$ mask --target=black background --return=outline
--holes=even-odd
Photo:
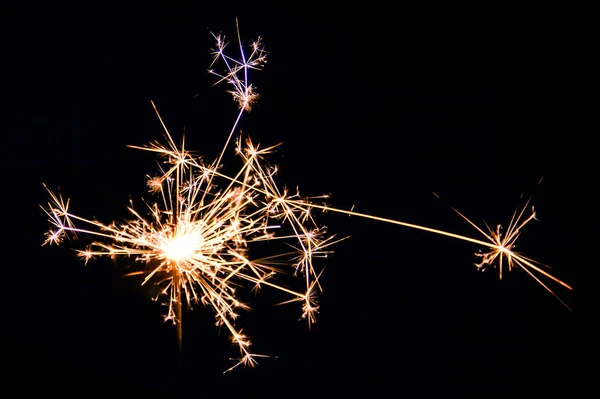
[[[573,48],[569,43],[567,14],[506,10],[424,11],[381,9],[330,12],[257,6],[251,13],[225,4],[222,8],[144,6],[132,10],[101,3],[80,8],[31,7],[8,17],[5,32],[2,138],[4,222],[4,348],[9,382],[26,391],[162,393],[166,396],[293,395],[311,392],[316,397],[365,389],[375,398],[385,391],[400,397],[456,392],[485,396],[580,387],[585,380],[592,335],[583,321],[585,272],[592,259],[581,224],[591,217],[582,202],[589,197],[590,139],[572,127],[571,104]],[[281,166],[278,181],[307,195],[332,194],[329,205],[428,226],[479,238],[478,233],[449,208],[455,206],[479,225],[507,224],[515,209],[531,195],[539,218],[524,229],[518,248],[527,256],[553,266],[552,273],[574,287],[573,293],[555,284],[548,285],[574,310],[570,311],[522,271],[507,272],[499,282],[497,270],[477,271],[474,244],[393,225],[329,212],[318,219],[330,232],[349,239],[335,246],[335,254],[327,260],[317,324],[309,331],[297,305],[270,306],[281,298],[266,288],[259,297],[243,296],[255,309],[239,318],[256,352],[279,356],[260,360],[257,369],[241,368],[224,375],[236,353],[226,334],[217,330],[211,310],[200,307],[184,313],[184,339],[181,368],[174,327],[162,321],[163,310],[134,278],[123,278],[123,261],[97,260],[84,268],[67,246],[41,247],[47,224],[39,205],[48,202],[42,182],[71,198],[73,213],[106,221],[126,217],[127,200],[147,197],[144,175],[156,171],[153,155],[125,147],[162,139],[161,127],[150,104],[153,99],[175,138],[186,132],[186,146],[211,159],[218,155],[238,112],[224,84],[213,86],[215,78],[207,73],[214,44],[210,31],[226,33],[235,48],[235,16],[245,45],[260,34],[269,53],[265,69],[250,76],[262,97],[252,112],[243,116],[240,129],[262,145],[284,143],[270,160]],[[238,165],[230,150],[224,164]]]

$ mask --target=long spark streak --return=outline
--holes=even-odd
[[[524,207],[520,212],[519,216],[515,219],[518,209],[514,214],[504,239],[500,231],[501,226],[498,226],[497,232],[490,231],[489,235],[456,209],[452,209],[480,232],[489,240],[488,242],[466,236],[461,235],[424,226],[352,211],[343,210],[323,205],[315,204],[311,204],[310,207],[320,209],[324,211],[329,211],[341,213],[351,216],[355,216],[398,225],[449,237],[469,242],[490,248],[492,251],[485,253],[476,253],[476,256],[483,258],[481,262],[475,264],[479,269],[484,270],[486,266],[493,265],[496,260],[498,261],[500,279],[502,279],[502,262],[505,257],[510,270],[513,266],[519,266],[565,306],[570,309],[568,305],[557,296],[553,291],[528,269],[528,268],[543,275],[566,288],[572,290],[571,286],[540,268],[539,266],[545,266],[538,262],[523,256],[511,250],[523,227],[530,221],[535,218],[535,211],[529,217],[519,224],[524,211]],[[299,204],[306,206],[306,204],[298,201],[292,201],[292,205]]]
[[[506,257],[509,272],[514,266],[519,266],[567,308],[571,308],[561,299],[537,276],[530,271],[534,271],[572,291],[571,286],[540,268],[543,264],[512,251],[521,230],[527,223],[535,218],[535,213],[532,208],[532,213],[525,220],[521,221],[529,201],[525,205],[519,213],[518,208],[513,215],[504,238],[500,232],[501,226],[499,225],[496,232],[491,230],[487,233],[456,209],[452,208],[453,210],[489,240],[488,242],[482,240],[420,225],[410,223],[353,211],[349,211],[337,208],[296,200],[285,201],[287,205],[296,206],[309,209],[313,208],[345,214],[351,216],[355,216],[424,231],[457,239],[490,248],[492,252],[475,254],[483,260],[475,265],[481,270],[485,270],[486,266],[493,265],[497,259],[500,280],[502,279],[503,261]],[[269,192],[262,191],[266,196],[272,196]]]

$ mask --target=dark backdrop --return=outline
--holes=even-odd
[[[324,12],[258,6],[252,13],[226,5],[219,9],[140,6],[134,10],[101,4],[83,9],[32,6],[6,18],[2,126],[4,283],[3,287],[4,359],[9,381],[24,390],[42,388],[49,391],[163,393],[167,396],[278,394],[287,396],[312,391],[316,397],[367,388],[374,398],[385,392],[406,396],[459,392],[482,396],[579,386],[586,379],[585,364],[593,346],[581,315],[589,305],[580,298],[591,253],[582,244],[587,234],[580,226],[591,217],[582,203],[589,195],[590,142],[572,126],[569,60],[573,56],[564,25],[570,18],[557,14],[552,21],[536,12],[466,10],[453,12],[380,9]],[[549,287],[574,310],[569,311],[523,271],[513,271],[499,281],[497,269],[479,273],[473,265],[477,246],[462,241],[374,221],[330,213],[318,216],[318,221],[340,237],[350,236],[326,262],[318,321],[309,332],[297,306],[271,307],[278,297],[266,288],[260,297],[244,296],[255,309],[239,319],[257,352],[279,356],[260,360],[257,369],[241,368],[223,376],[236,353],[227,336],[213,325],[214,315],[202,306],[184,314],[184,340],[181,368],[174,328],[162,322],[163,310],[134,279],[123,277],[123,261],[98,260],[83,267],[68,246],[40,247],[48,224],[38,205],[47,203],[43,182],[71,198],[74,213],[107,221],[126,216],[127,199],[147,197],[144,175],[156,171],[153,155],[125,147],[162,139],[161,127],[150,104],[153,99],[176,139],[186,130],[186,146],[209,158],[217,157],[238,112],[223,84],[212,87],[215,78],[207,73],[214,31],[235,39],[235,16],[246,44],[260,34],[269,53],[264,71],[250,75],[261,96],[254,110],[242,118],[240,129],[262,145],[284,143],[271,159],[282,169],[278,181],[309,195],[331,194],[330,205],[481,238],[477,232],[449,208],[453,205],[480,226],[508,223],[515,209],[532,195],[539,221],[528,224],[518,243],[525,256],[553,265],[551,272],[576,288],[573,293],[551,282]]]

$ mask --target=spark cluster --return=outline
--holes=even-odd
[[[555,294],[540,278],[548,278],[567,288],[571,287],[542,269],[543,265],[516,252],[515,243],[523,227],[535,217],[534,211],[525,218],[525,208],[516,211],[505,233],[500,228],[486,232],[459,212],[454,210],[485,237],[485,241],[419,225],[328,206],[317,202],[327,196],[304,198],[296,191],[292,193],[276,184],[277,167],[267,164],[266,158],[278,145],[263,148],[240,134],[235,140],[234,150],[241,164],[236,173],[225,174],[221,161],[243,114],[250,111],[258,96],[256,89],[249,81],[249,72],[262,69],[267,60],[260,38],[251,44],[251,51],[247,57],[237,30],[240,58],[231,57],[225,51],[228,43],[223,35],[213,35],[216,43],[209,72],[218,77],[217,83],[224,82],[232,86],[231,94],[238,106],[239,112],[221,153],[213,163],[207,163],[187,150],[183,138],[180,146],[175,143],[156,107],[152,103],[164,131],[165,144],[156,141],[145,146],[129,146],[153,153],[160,158],[159,173],[147,177],[148,190],[156,197],[156,202],[145,202],[145,212],[137,211],[132,202],[128,208],[131,219],[107,224],[75,215],[69,211],[70,202],[48,188],[50,199],[44,210],[51,225],[43,244],[59,244],[68,236],[88,235],[96,239],[77,253],[86,263],[94,257],[129,258],[138,269],[127,275],[144,275],[143,284],[155,284],[161,288],[155,300],[162,300],[167,309],[165,319],[175,323],[180,347],[182,342],[182,308],[201,304],[214,310],[217,325],[225,327],[240,352],[239,360],[230,370],[240,365],[254,365],[259,355],[250,350],[251,342],[235,322],[240,310],[250,309],[248,304],[242,302],[238,290],[257,290],[267,287],[286,293],[291,298],[284,303],[301,303],[301,317],[313,324],[319,308],[317,297],[321,290],[319,279],[322,270],[314,261],[331,253],[330,246],[339,241],[314,220],[314,211],[329,211],[398,225],[473,243],[488,249],[475,253],[481,260],[475,265],[482,270],[491,265],[498,266],[501,279],[504,265],[523,269],[547,290]],[[303,280],[301,290],[289,288],[284,279],[289,276],[299,276]],[[219,63],[224,65],[224,72],[217,72],[213,67]],[[258,257],[254,254],[265,252],[272,255]]]
[[[164,129],[166,145],[156,142],[143,146],[129,146],[157,154],[162,161],[157,175],[148,177],[148,189],[159,199],[153,203],[146,203],[146,213],[138,212],[132,204],[127,208],[132,218],[125,222],[104,223],[80,217],[69,211],[69,202],[49,189],[50,200],[45,210],[52,227],[43,244],[58,244],[68,235],[86,234],[99,239],[77,253],[86,261],[101,256],[130,258],[139,263],[139,269],[128,275],[144,274],[143,284],[152,283],[160,287],[159,299],[163,299],[167,309],[165,318],[176,324],[179,344],[182,340],[182,307],[199,303],[214,309],[217,325],[226,327],[242,355],[237,365],[253,365],[257,356],[250,349],[250,339],[234,324],[239,311],[250,307],[239,299],[238,289],[269,287],[285,292],[292,298],[287,302],[299,302],[302,308],[302,317],[313,323],[318,309],[317,296],[320,290],[315,258],[327,257],[335,236],[328,236],[325,227],[317,225],[311,211],[311,201],[323,197],[303,198],[299,194],[280,187],[275,183],[276,167],[268,165],[263,158],[277,146],[263,148],[240,135],[235,142],[235,151],[242,164],[235,174],[228,175],[222,172],[221,159],[243,112],[248,111],[257,95],[252,85],[248,84],[248,69],[259,68],[266,61],[260,41],[253,42],[251,55],[246,57],[241,46],[242,60],[232,58],[224,53],[225,45],[223,36],[215,36],[217,43],[215,62],[221,59],[227,68],[221,79],[233,85],[232,95],[241,110],[221,155],[210,165],[185,150],[184,140],[177,146],[155,107],[156,112]],[[291,275],[302,276],[303,290],[292,290],[279,280]],[[256,258],[253,253],[271,251],[276,248],[281,250],[266,257]],[[273,245],[276,240],[286,245]]]

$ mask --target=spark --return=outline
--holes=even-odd
[[[262,45],[262,38],[258,37],[251,45],[252,52],[246,57],[242,44],[239,32],[239,26],[236,20],[241,59],[236,59],[227,55],[224,51],[228,44],[224,35],[216,35],[211,33],[216,42],[216,47],[213,51],[213,60],[209,68],[209,72],[219,78],[215,84],[225,81],[233,86],[233,90],[229,91],[241,110],[250,111],[253,105],[259,97],[255,87],[248,81],[248,74],[250,70],[260,70],[266,62],[266,58],[267,54]],[[221,59],[226,67],[226,71],[223,73],[216,72],[212,67]]]
[[[224,35],[213,35],[216,43],[209,72],[219,78],[216,83],[225,82],[234,87],[230,92],[240,110],[220,155],[210,165],[185,149],[184,139],[177,146],[153,101],[154,109],[163,128],[166,145],[156,141],[145,146],[128,146],[156,154],[162,161],[158,175],[146,175],[149,192],[157,197],[156,202],[146,204],[146,213],[137,212],[132,201],[128,209],[131,219],[120,223],[114,221],[107,224],[75,215],[69,210],[70,202],[46,187],[50,197],[47,207],[43,207],[51,226],[43,244],[61,244],[65,238],[86,235],[96,238],[86,249],[76,251],[85,263],[97,257],[128,257],[139,269],[128,274],[144,276],[142,284],[155,284],[160,287],[156,300],[161,300],[167,309],[165,318],[176,325],[180,350],[182,343],[182,308],[200,304],[213,309],[217,325],[227,329],[240,353],[240,359],[227,372],[241,365],[254,366],[259,358],[267,356],[254,353],[251,349],[251,341],[235,324],[239,310],[247,310],[251,307],[241,301],[237,289],[241,287],[257,292],[264,286],[278,290],[292,297],[279,304],[300,303],[302,317],[312,325],[319,310],[318,295],[323,291],[319,280],[323,269],[317,268],[316,259],[325,258],[331,253],[330,247],[343,239],[337,239],[315,221],[314,210],[328,211],[385,222],[465,241],[488,248],[488,252],[477,252],[480,262],[475,265],[482,270],[491,265],[498,266],[501,279],[504,265],[510,270],[516,267],[523,269],[547,290],[556,296],[540,277],[548,278],[567,288],[571,287],[542,269],[543,265],[516,252],[515,243],[523,227],[536,217],[534,212],[525,218],[524,209],[515,213],[504,235],[500,228],[486,232],[453,208],[463,218],[485,237],[486,241],[423,226],[357,212],[338,209],[315,201],[329,196],[303,198],[298,191],[292,194],[275,182],[277,168],[264,163],[265,156],[273,152],[277,145],[263,148],[240,135],[235,142],[235,151],[242,165],[234,175],[223,173],[221,162],[243,114],[250,111],[258,96],[256,89],[249,81],[249,71],[261,69],[266,62],[266,54],[260,38],[251,43],[251,52],[246,57],[237,26],[240,58],[231,57],[225,51],[228,44]],[[281,242],[286,249],[262,258],[254,258],[255,251],[271,242]],[[302,276],[304,289],[291,289],[287,283],[280,283],[286,276]],[[216,72],[214,66],[220,61],[225,67],[224,72]]]
[[[214,309],[217,325],[226,327],[242,356],[230,370],[240,365],[254,366],[259,355],[250,351],[251,341],[235,324],[239,310],[251,308],[238,297],[237,288],[250,285],[256,291],[263,287],[274,288],[292,297],[284,303],[292,302],[301,304],[301,317],[313,324],[319,308],[317,297],[321,289],[315,259],[325,257],[330,253],[329,247],[340,240],[328,235],[325,227],[316,223],[308,207],[313,198],[304,198],[299,204],[300,194],[281,189],[275,182],[276,168],[265,165],[262,159],[277,146],[263,148],[240,135],[234,150],[243,163],[237,173],[230,175],[221,172],[221,160],[243,113],[248,111],[257,97],[255,89],[248,81],[248,69],[259,69],[267,60],[260,39],[251,44],[252,51],[247,58],[240,41],[241,60],[225,54],[225,36],[213,35],[217,43],[214,62],[221,60],[227,70],[221,74],[211,72],[233,85],[232,96],[241,109],[222,152],[214,163],[208,165],[185,149],[184,141],[176,145],[154,103],[152,104],[163,127],[166,144],[155,142],[145,146],[128,146],[154,153],[163,161],[157,176],[147,176],[148,190],[159,198],[156,202],[146,204],[146,214],[137,211],[132,202],[128,208],[131,219],[122,223],[112,222],[107,224],[75,215],[69,209],[70,202],[44,185],[49,192],[50,200],[44,210],[48,217],[51,227],[43,244],[60,244],[67,236],[86,235],[96,238],[86,249],[76,251],[85,262],[101,256],[132,258],[139,268],[127,275],[144,275],[142,285],[152,283],[161,287],[156,300],[162,299],[167,309],[165,318],[176,325],[180,349],[182,344],[182,307],[190,308],[199,303]],[[285,249],[263,258],[253,258],[254,250],[274,249],[264,242],[285,241]],[[303,277],[304,290],[290,288],[279,280],[291,275]]]

